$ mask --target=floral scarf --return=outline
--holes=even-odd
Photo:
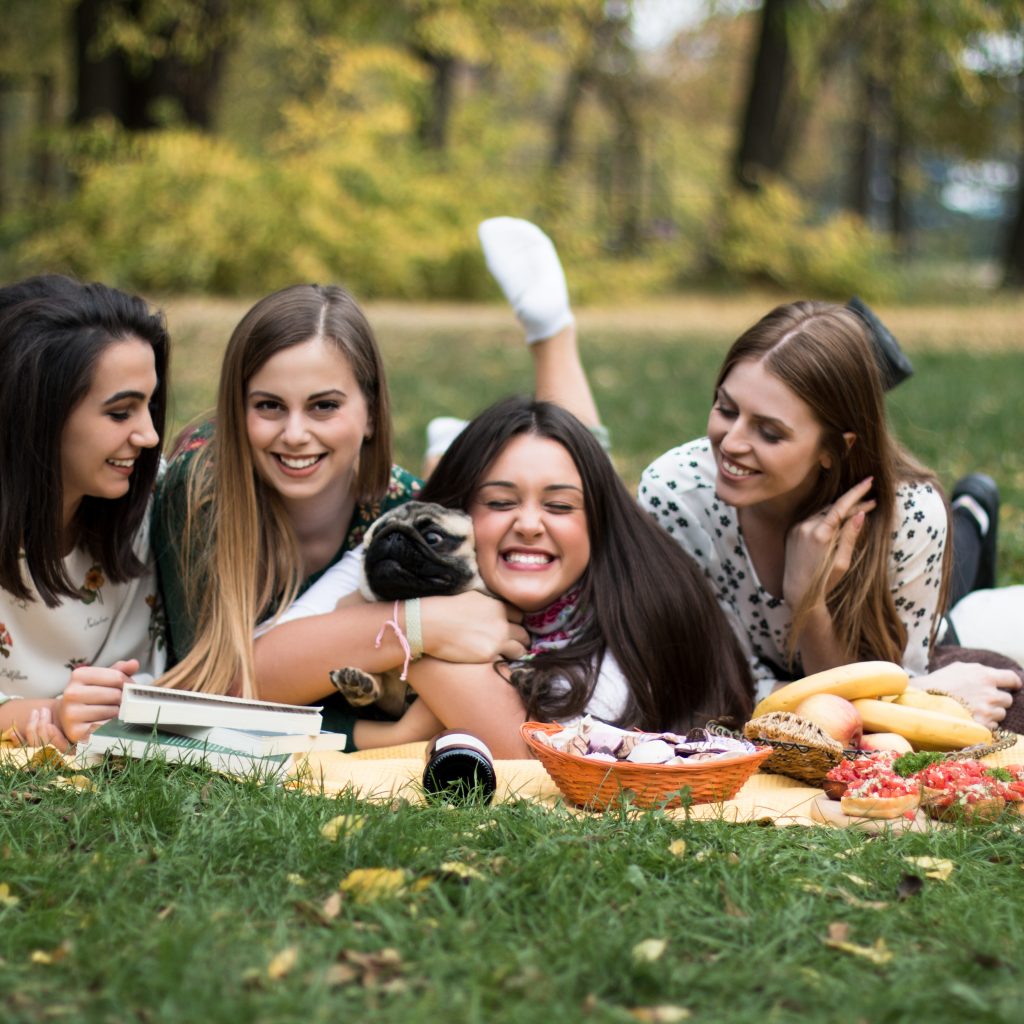
[[[579,638],[585,626],[585,620],[578,620],[578,604],[582,586],[576,585],[547,607],[539,611],[528,613],[524,616],[523,624],[530,636],[530,648],[520,661],[529,661],[537,655],[546,651],[563,649]]]

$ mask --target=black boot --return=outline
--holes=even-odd
[[[881,375],[884,390],[889,391],[914,374],[913,366],[895,338],[869,307],[855,296],[847,304],[847,308],[856,313],[868,328],[868,335],[872,344]]]
[[[967,591],[993,588],[996,583],[996,560],[1000,499],[998,486],[991,477],[980,473],[974,473],[961,478],[954,486],[951,497],[951,504],[954,514],[958,512],[957,499],[967,496],[974,500],[984,511],[988,518],[987,530],[982,531],[982,525],[969,507],[963,507],[959,511],[969,514],[981,537],[981,548],[976,577]]]

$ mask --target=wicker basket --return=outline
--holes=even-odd
[[[533,734],[540,733],[551,735],[563,730],[562,724],[529,722],[522,724],[521,734],[533,753],[541,762],[567,801],[578,806],[601,810],[617,806],[626,797],[636,806],[645,808],[660,807],[668,808],[731,799],[747,780],[772,753],[770,747],[760,747],[753,753],[687,765],[640,765],[627,762],[604,762],[556,750]]]
[[[776,718],[783,732],[787,726],[791,729],[790,738],[783,739],[780,735],[764,736],[758,718],[748,722],[743,733],[753,742],[766,745],[773,751],[761,770],[765,772],[784,775],[821,788],[828,772],[842,761],[864,756],[862,751],[844,748],[817,726],[791,713],[772,713],[761,718]],[[943,753],[945,760],[978,759],[1014,745],[1017,740],[1017,735],[1000,729],[994,729],[992,742]]]

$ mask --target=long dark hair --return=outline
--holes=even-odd
[[[150,311],[143,299],[99,284],[82,284],[61,275],[40,275],[0,289],[0,587],[21,600],[32,600],[33,594],[22,574],[18,552],[22,551],[33,586],[48,607],[59,606],[63,597],[77,597],[81,593],[66,574],[61,457],[62,434],[69,415],[89,392],[98,360],[108,345],[134,337],[152,346],[158,384],[149,406],[153,427],[162,437],[166,406],[169,339],[162,315]],[[142,574],[144,566],[133,550],[134,537],[142,524],[159,468],[160,451],[157,445],[138,454],[126,495],[114,500],[85,495],[72,522],[75,543],[96,559],[108,579],[121,583]]]
[[[542,720],[566,718],[583,713],[592,695],[605,652],[611,652],[629,683],[628,702],[619,724],[649,729],[682,728],[711,719],[744,721],[752,707],[752,685],[749,669],[734,636],[701,571],[691,558],[635,503],[592,433],[571,414],[555,404],[511,397],[479,414],[451,446],[424,487],[421,499],[468,511],[484,473],[512,437],[530,434],[556,441],[570,454],[582,480],[591,559],[581,581],[581,637],[564,649],[540,653],[530,662],[531,672],[516,674],[528,715]]]

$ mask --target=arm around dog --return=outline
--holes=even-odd
[[[333,611],[284,623],[263,634],[255,642],[255,669],[260,698],[295,703],[310,703],[334,692],[327,673],[341,666],[354,666],[375,674],[401,665],[405,654],[392,630],[385,630],[380,648],[375,647],[375,639],[394,610],[392,602],[343,606]],[[501,602],[474,591],[454,596],[425,598],[420,602],[424,652],[448,662],[489,663],[500,657],[520,657],[525,650],[526,632],[520,624],[509,619],[521,616]],[[404,613],[400,606],[400,624],[404,627]]]

